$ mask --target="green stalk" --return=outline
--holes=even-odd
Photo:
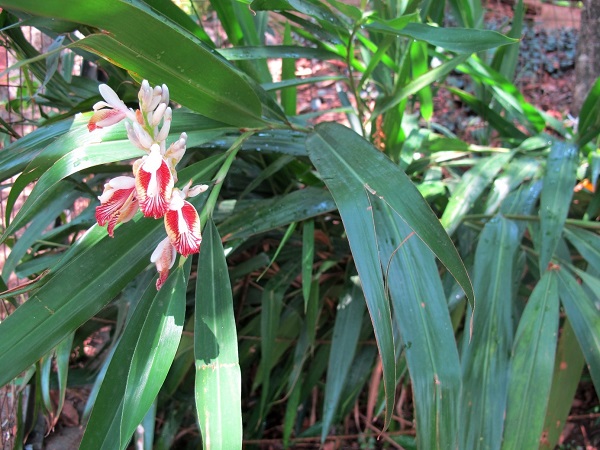
[[[205,205],[200,214],[200,221],[201,229],[203,229],[209,217],[212,216],[223,182],[238,152],[241,148],[243,143],[258,130],[251,130],[245,132],[241,135],[237,139],[226,152],[226,159],[214,178],[214,186],[209,196]]]

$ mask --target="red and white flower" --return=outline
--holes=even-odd
[[[200,220],[197,212],[193,205],[184,199],[188,189],[180,190],[175,188],[167,211],[164,217],[165,227],[170,241],[180,255],[187,256],[199,252],[202,239],[200,232]]]
[[[172,174],[167,164],[161,154],[159,144],[153,144],[150,149],[150,154],[135,162],[133,170],[135,175],[137,196],[141,210],[146,217],[160,218],[167,212],[172,195],[174,182]]]
[[[109,236],[114,237],[114,228],[117,224],[127,222],[134,216],[138,209],[138,202],[136,196],[135,178],[125,176],[121,176],[113,179],[105,184],[103,193],[99,198],[101,205],[96,207],[96,212],[95,214],[97,222],[100,226],[108,225],[107,229]]]
[[[135,121],[135,113],[125,105],[112,88],[107,85],[103,84],[99,86],[100,93],[105,101],[97,102],[93,107],[94,113],[88,124],[88,129],[90,132],[95,130],[95,129],[107,127],[115,124],[127,117]]]
[[[176,253],[175,247],[171,243],[168,237],[160,242],[152,254],[150,259],[156,266],[159,276],[156,283],[156,289],[159,290],[167,279],[170,270],[175,263]]]

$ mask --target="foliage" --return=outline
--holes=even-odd
[[[600,82],[591,89],[576,131],[529,105],[512,83],[523,3],[519,1],[509,36],[481,29],[483,9],[477,0],[448,2],[462,28],[445,28],[443,1],[361,2],[361,8],[335,0],[211,1],[231,47],[219,48],[204,28],[167,0],[89,0],[68,5],[58,0],[0,0],[6,42],[35,80],[28,93],[40,105],[51,105],[61,112],[41,118],[38,129],[0,152],[0,173],[4,189],[11,183],[2,238],[12,249],[1,276],[31,277],[31,281],[0,295],[17,308],[0,324],[0,385],[34,386],[36,401],[50,417],[58,417],[67,387],[80,382],[93,385],[85,412],[85,448],[126,448],[135,432],[146,448],[183,447],[241,448],[242,439],[260,439],[276,421],[285,446],[295,439],[335,435],[356,402],[365,406],[369,427],[361,436],[367,441],[385,429],[394,442],[412,448],[554,448],[585,363],[597,392],[600,388],[600,247],[598,234],[600,153],[594,140],[599,133]],[[178,167],[181,187],[189,180],[209,184],[210,190],[191,201],[200,213],[204,240],[199,257],[181,257],[158,293],[149,254],[165,235],[161,225],[140,215],[117,227],[112,239],[93,217],[105,180],[130,171],[127,161],[139,157],[121,126],[88,132],[92,106],[99,98],[97,81],[75,76],[68,81],[52,61],[71,53],[97,64],[109,84],[129,106],[137,102],[137,82],[165,83],[179,108],[174,111],[168,143],[186,131],[188,152]],[[447,88],[487,122],[482,145],[468,144],[435,123],[434,95],[451,71],[471,78],[475,91]],[[312,126],[313,113],[297,114],[297,86],[334,81],[350,128],[331,122]],[[301,58],[337,61],[337,75],[295,78],[294,62]],[[110,334],[97,356],[70,367],[68,356],[100,331],[109,322]],[[25,44],[19,27],[31,23],[56,40],[56,46],[43,56]],[[415,438],[393,416],[397,394],[411,386]],[[282,80],[273,82],[266,61],[283,58]],[[78,216],[67,219],[64,211],[83,198],[90,203]],[[36,187],[11,221],[16,199],[34,181]],[[265,35],[279,26],[284,45],[265,45]],[[53,382],[60,389],[58,406],[41,392]],[[313,427],[304,426],[312,406],[322,409]],[[177,437],[191,426],[199,431]]]

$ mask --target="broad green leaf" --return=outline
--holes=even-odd
[[[241,209],[219,225],[220,231],[226,240],[238,238],[245,238],[273,229],[323,214],[335,210],[335,205],[330,194],[326,191],[309,187],[280,197],[258,201],[247,208]]]
[[[495,214],[504,203],[507,197],[526,181],[535,178],[540,168],[539,162],[533,159],[525,158],[513,159],[502,174],[496,177],[487,199],[486,198],[485,214]]]
[[[514,334],[512,318],[514,262],[520,238],[516,224],[498,215],[486,224],[480,236],[475,255],[473,281],[478,303],[472,318],[473,324],[472,337],[465,332],[462,356],[463,382],[461,422],[463,428],[460,449],[487,449],[496,450],[500,448],[502,436],[502,427],[506,402],[510,351],[512,347]]]
[[[398,326],[405,358],[409,369],[416,412],[417,430],[417,440],[421,448],[454,450],[458,443],[458,432],[459,422],[458,409],[461,387],[461,372],[456,343],[440,275],[432,252],[403,220],[387,205],[373,195],[371,200],[382,265],[385,269],[386,280],[393,307],[394,318]]]
[[[374,120],[380,115],[392,108],[411,95],[416,93],[425,87],[442,78],[468,59],[468,55],[461,55],[447,61],[435,68],[418,77],[407,84],[398,88],[390,97],[386,97],[382,102],[377,104],[372,115],[372,120]]]
[[[154,401],[166,377],[173,360],[180,341],[185,315],[185,295],[192,259],[185,261],[180,257],[180,263],[157,293],[154,283],[150,283],[127,325],[111,360],[95,403],[81,443],[81,448],[125,449],[138,425],[147,413]]]
[[[169,0],[143,0],[149,5],[171,20],[175,22],[180,26],[185,29],[198,38],[209,47],[213,48],[214,44],[210,37],[202,27],[202,24],[197,23],[196,21],[182,10],[180,8],[177,4]]]
[[[477,58],[473,57],[465,64],[458,68],[480,82],[491,87],[494,94],[494,99],[509,113],[509,118],[518,121],[521,125],[525,127],[533,134],[541,132],[545,126],[545,120],[541,113],[531,104],[525,100],[522,94],[516,86],[501,74],[485,64]]]
[[[65,210],[72,206],[73,202],[80,194],[73,190],[73,184],[69,183],[62,183],[58,190],[54,191],[56,195],[46,201],[43,208],[30,225],[17,239],[4,263],[2,270],[2,275],[8,279],[11,273],[15,268],[19,262],[27,253],[29,249],[41,236],[44,231],[49,225],[53,224],[56,218]]]
[[[82,124],[88,121],[70,118],[38,129],[26,135],[4,148],[0,155],[0,181],[6,180],[24,170],[27,164],[33,159],[48,145],[57,138],[70,130],[75,122]]]
[[[600,268],[600,237],[598,234],[582,229],[573,227],[564,229],[565,236],[577,250],[580,254],[588,263],[589,267]]]
[[[264,83],[260,86],[266,91],[280,90],[278,89],[284,90],[290,87],[295,87],[300,85],[309,84],[332,81],[336,81],[345,80],[346,77],[338,75],[325,75],[323,76],[308,77],[302,78],[297,78],[283,79],[279,82],[268,83]]]
[[[562,324],[557,350],[552,386],[549,396],[548,405],[543,432],[539,448],[541,450],[554,450],[566,424],[581,377],[584,364],[584,357],[569,320],[567,318]]]
[[[196,408],[204,449],[242,449],[241,376],[238,355],[236,325],[234,314],[232,294],[225,257],[219,234],[213,222],[209,220],[203,231],[203,242],[198,264],[198,275],[196,285],[196,300],[194,342],[194,351],[196,363],[196,384],[195,388]]]
[[[579,146],[583,146],[597,135],[600,130],[600,77],[598,77],[592,86],[581,108],[578,127],[577,142]]]
[[[441,223],[450,235],[454,233],[460,224],[464,215],[469,212],[483,192],[487,189],[494,178],[512,158],[513,153],[501,153],[482,159],[461,177],[460,181],[452,193],[441,219]]]
[[[552,381],[558,332],[559,308],[557,277],[555,270],[546,271],[535,287],[522,314],[516,334],[512,355],[512,363],[509,374],[508,393],[502,448],[504,450],[537,448],[541,437]]]
[[[139,213],[132,221],[118,227],[115,231],[115,238],[111,239],[103,228],[94,226],[67,252],[56,268],[41,281],[41,287],[30,294],[30,298],[0,324],[0,335],[5,336],[0,342],[0,364],[5,370],[0,371],[0,386],[4,385],[51,350],[69,334],[74,331],[110,302],[133,278],[149,265],[149,257],[154,248],[165,236],[164,226],[162,222],[143,218]],[[208,179],[217,169],[224,156],[218,155],[193,165],[179,172],[180,179]]]
[[[339,403],[340,397],[353,361],[357,346],[363,319],[365,307],[364,296],[359,287],[354,286],[350,291],[341,297],[338,303],[329,358],[323,405],[323,414],[321,436],[321,443],[325,441]]]
[[[90,35],[78,42],[80,48],[97,54],[117,65],[126,68],[136,79],[148,79],[151,84],[168,84],[172,99],[206,116],[238,126],[252,127],[263,125],[261,104],[255,91],[241,74],[186,29],[169,20],[139,0],[124,2],[117,0],[92,0],[76,3],[67,8],[61,0],[50,0],[40,3],[35,0],[5,0],[2,7],[22,12],[80,23],[103,30],[103,34]]]
[[[596,290],[596,298],[591,298],[582,287],[566,269],[561,269],[558,273],[560,299],[565,310],[578,341],[588,366],[597,393],[600,392],[600,313],[598,309],[598,293]]]
[[[556,140],[551,147],[546,163],[546,169],[543,181],[539,213],[540,219],[540,270],[545,270],[551,259],[561,237],[565,221],[568,213],[575,184],[578,159],[578,148],[572,144]]]
[[[342,60],[340,56],[326,50],[309,47],[304,47],[293,45],[279,45],[275,46],[238,47],[220,49],[219,52],[225,59],[232,61],[276,58],[293,59],[305,58],[310,59],[329,60],[333,59]]]
[[[504,45],[516,43],[517,39],[507,37],[495,31],[464,28],[452,28],[436,27],[420,23],[409,23],[399,30],[385,25],[380,22],[374,22],[367,25],[367,29],[380,32],[388,33],[411,38],[419,41],[423,41],[456,53],[466,53],[470,54],[475,53]]]
[[[334,122],[317,125],[315,132],[306,139],[309,156],[333,195],[342,218],[370,313],[383,365],[383,375],[386,392],[386,426],[391,418],[395,381],[395,361],[389,304],[384,293],[381,264],[379,260],[377,244],[368,194],[374,194],[389,205],[429,247],[456,278],[465,291],[469,299],[474,299],[471,283],[455,248],[432,211],[405,173],[385,156],[351,130]]]

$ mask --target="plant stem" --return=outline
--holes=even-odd
[[[245,132],[241,135],[236,140],[226,152],[226,159],[214,178],[214,186],[207,200],[205,205],[200,214],[200,222],[202,229],[213,212],[224,180],[238,152],[241,148],[243,143],[258,130],[251,130]]]
[[[583,220],[571,219],[566,219],[566,224],[568,225],[591,229],[600,229],[600,222],[595,222]],[[525,215],[503,214],[504,217],[511,220],[536,221],[540,220],[540,216],[530,215]],[[465,215],[463,218],[463,221],[475,220],[484,220],[493,218],[496,214],[473,214],[469,215]]]
[[[348,78],[351,90],[355,98],[356,105],[360,124],[363,137],[367,138],[366,131],[364,126],[365,116],[360,96],[359,87],[356,83],[354,79],[354,73],[352,68],[352,64],[354,57],[354,48],[353,44],[355,35],[358,30],[360,23],[353,28],[349,38],[347,49],[347,54],[346,61],[348,69]]]

